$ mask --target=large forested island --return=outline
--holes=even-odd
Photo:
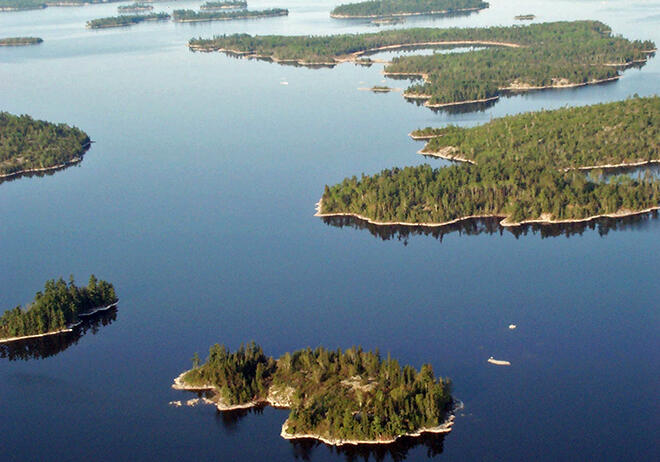
[[[214,345],[205,363],[200,366],[197,354],[193,360],[193,368],[176,378],[173,388],[194,391],[209,391],[213,403],[221,410],[239,409],[264,404],[288,408],[291,412],[282,429],[281,435],[286,439],[315,438],[334,445],[391,443],[402,435],[417,436],[423,433],[445,433],[451,430],[453,402],[449,380],[436,378],[430,365],[424,364],[418,372],[411,366],[401,367],[397,361],[390,358],[384,359],[378,354],[353,347],[347,350],[305,349],[283,355],[277,360],[264,354],[260,347],[253,343],[230,352],[224,346]]]
[[[504,226],[515,226],[525,223],[549,223],[587,221],[601,216],[620,217],[658,209],[660,205],[660,181],[651,174],[634,177],[623,175],[606,180],[582,171],[641,165],[660,162],[660,97],[649,97],[592,106],[531,113],[496,119],[482,126],[466,129],[451,126],[438,131],[421,131],[433,136],[422,153],[460,161],[459,165],[434,169],[427,165],[387,170],[375,175],[349,178],[334,186],[326,187],[319,204],[319,216],[352,216],[377,224],[441,226],[476,217],[500,217]]]
[[[112,284],[98,279],[92,275],[87,286],[77,287],[72,278],[68,284],[62,279],[47,281],[43,292],[37,292],[34,300],[25,310],[19,306],[4,313],[0,319],[0,342],[5,342],[19,340],[70,331],[76,324],[80,322],[80,318],[114,306],[118,301]]]
[[[331,11],[331,17],[340,19],[349,18],[349,19],[395,17],[400,16],[425,15],[440,15],[472,11],[477,11],[483,9],[488,8],[489,4],[480,0],[371,0],[362,2],[346,4],[340,5]]]
[[[54,124],[46,121],[36,120],[26,115],[17,116],[4,112],[0,112],[0,179],[16,176],[26,173],[47,171],[57,169],[81,161],[84,153],[89,147],[91,142],[87,134],[78,128],[63,124]]]
[[[92,29],[119,27],[125,27],[130,26],[147,21],[164,21],[170,19],[170,14],[163,12],[158,12],[158,13],[123,15],[112,17],[94,19],[87,22],[86,27]]]
[[[10,37],[6,38],[0,38],[0,46],[21,46],[36,45],[42,43],[43,39],[35,37]]]
[[[253,36],[242,34],[216,36],[211,39],[191,39],[188,46],[194,51],[218,51],[247,57],[266,58],[278,62],[294,62],[304,65],[333,65],[344,61],[357,62],[365,55],[374,52],[413,47],[420,48],[477,45],[486,48],[462,53],[437,53],[425,56],[405,56],[394,59],[385,69],[386,75],[422,78],[424,83],[412,85],[404,94],[407,98],[426,100],[427,106],[436,107],[494,100],[503,92],[578,86],[616,80],[620,75],[620,69],[635,63],[643,63],[656,48],[652,41],[632,41],[613,35],[609,27],[598,21],[578,21],[548,23],[509,27],[437,29],[433,28],[420,28],[389,30],[376,33],[323,36]]]
[[[241,19],[252,19],[269,17],[282,16],[288,15],[288,10],[280,8],[273,8],[265,10],[246,10],[224,11],[202,11],[198,12],[193,10],[174,10],[172,15],[175,22],[202,22]]]

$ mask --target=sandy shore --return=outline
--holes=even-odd
[[[410,138],[416,141],[426,141],[443,136],[444,135],[414,135],[411,131],[408,135]]]
[[[439,151],[426,151],[423,149],[418,151],[418,154],[440,158],[441,158],[453,161],[468,163],[473,165],[477,165],[474,161],[458,155],[453,154],[458,150],[452,146],[448,146],[443,148]]]
[[[564,169],[564,171],[577,170],[585,170],[606,169],[629,168],[637,167],[647,165],[660,164],[660,159],[656,159],[652,160],[632,162],[615,164],[605,164]]]
[[[503,360],[499,360],[495,359],[491,356],[487,361],[488,363],[501,366],[511,366],[511,364],[509,361]]]
[[[506,87],[500,87],[499,90],[504,91],[520,92],[525,91],[549,89],[575,88],[590,85],[595,85],[619,80],[621,76],[615,76],[609,78],[597,80],[592,80],[588,82],[574,83],[559,83],[543,86],[536,86],[520,83],[514,83]]]
[[[580,219],[570,219],[554,220],[543,216],[537,219],[530,219],[519,222],[513,222],[508,220],[509,217],[499,214],[487,214],[466,216],[443,222],[398,222],[378,221],[361,215],[356,213],[345,212],[327,213],[321,213],[322,203],[322,198],[316,205],[316,212],[313,216],[320,217],[353,217],[377,226],[398,226],[421,227],[442,227],[473,219],[497,218],[501,219],[499,224],[504,227],[516,227],[531,224],[551,225],[558,224],[565,224],[589,222],[601,218],[621,218],[645,214],[658,210],[660,210],[660,206],[656,206],[637,211],[630,211],[626,210],[613,213],[595,215]]]

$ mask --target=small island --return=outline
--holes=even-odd
[[[275,35],[253,36],[246,34],[222,35],[207,39],[191,39],[188,47],[193,51],[217,51],[236,56],[268,60],[285,64],[292,63],[314,67],[336,65],[343,62],[359,63],[367,54],[404,49],[443,48],[478,46],[483,48],[459,53],[441,53],[395,57],[384,69],[385,75],[397,78],[421,79],[421,83],[414,83],[403,94],[407,99],[422,101],[430,108],[442,108],[495,101],[503,94],[555,88],[570,88],[616,81],[624,69],[632,64],[643,64],[656,49],[652,41],[632,41],[613,34],[609,26],[597,21],[540,23],[524,26],[450,29],[422,28],[395,29],[372,33],[323,36],[279,36]]]
[[[42,43],[43,39],[35,37],[11,37],[7,38],[0,38],[0,46],[25,46],[36,45]]]
[[[271,9],[248,11],[250,10],[222,11],[197,12],[193,10],[174,10],[172,15],[175,22],[200,22],[217,21],[243,19],[253,19],[282,16],[288,16],[288,9],[276,8]]]
[[[226,1],[209,1],[204,3],[200,6],[200,10],[209,11],[214,11],[232,9],[242,9],[247,8],[247,1],[235,0],[230,0]]]
[[[0,181],[25,174],[46,172],[52,170],[56,170],[81,161],[84,153],[91,147],[91,141],[87,134],[80,129],[63,124],[57,124],[33,119],[27,115],[17,116],[4,112],[0,112]]]
[[[175,378],[172,388],[205,393],[204,401],[215,405],[221,412],[264,405],[290,409],[290,413],[282,427],[281,436],[286,439],[313,438],[330,445],[389,444],[404,436],[416,437],[426,433],[448,433],[452,429],[454,401],[451,395],[451,382],[447,379],[436,378],[431,366],[426,364],[418,371],[411,366],[401,367],[397,361],[388,356],[385,360],[376,352],[367,352],[356,346],[345,350],[330,350],[320,347],[313,350],[309,348],[285,354],[276,360],[266,356],[258,345],[251,343],[233,352],[217,344],[211,347],[208,359],[201,365],[196,353],[193,359],[193,368]]]
[[[362,2],[340,5],[333,9],[330,16],[337,19],[362,19],[385,18],[424,15],[446,15],[478,11],[489,7],[489,3],[479,0],[370,0]]]
[[[135,13],[151,11],[155,8],[151,5],[146,3],[140,3],[136,2],[129,5],[122,5],[118,7],[118,13]]]
[[[527,14],[523,15],[518,15],[514,17],[515,20],[524,21],[533,20],[537,17],[533,14]]]
[[[543,224],[586,222],[602,217],[620,218],[660,209],[660,180],[648,172],[640,176],[621,175],[605,180],[587,174],[592,170],[642,166],[660,162],[660,97],[628,99],[620,102],[523,114],[496,119],[484,125],[472,128],[449,126],[429,134],[434,135],[420,153],[455,161],[455,165],[434,169],[427,165],[386,170],[374,175],[348,178],[338,185],[326,187],[318,206],[317,217],[349,216],[377,225],[444,226],[475,218],[499,218],[501,226],[517,226],[534,223]]]
[[[113,285],[92,275],[86,287],[76,287],[72,276],[68,284],[62,279],[47,281],[43,291],[37,293],[33,302],[25,310],[19,306],[4,313],[0,319],[0,343],[12,342],[69,332],[80,323],[82,318],[114,307],[118,302]]]
[[[47,7],[68,7],[81,6],[104,3],[120,2],[125,0],[41,0],[0,0],[0,12],[6,12],[21,11],[39,9],[43,9]]]
[[[127,15],[94,19],[87,22],[86,27],[90,29],[95,29],[119,27],[126,27],[148,21],[165,21],[170,19],[170,14],[163,12],[158,13]]]

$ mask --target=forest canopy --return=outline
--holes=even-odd
[[[431,55],[412,55],[395,58],[385,68],[386,74],[423,78],[423,82],[412,85],[404,94],[408,97],[426,99],[429,106],[436,106],[495,98],[504,91],[523,91],[535,87],[579,85],[614,79],[620,75],[619,69],[636,62],[643,63],[656,47],[652,41],[633,41],[614,35],[608,26],[598,21],[576,21],[535,24],[505,27],[440,29],[430,28],[393,29],[375,33],[322,36],[251,36],[247,34],[222,35],[207,39],[191,39],[188,44],[192,50],[209,51],[217,50],[249,56],[257,56],[285,62],[295,61],[305,65],[358,61],[362,56],[380,48],[406,45],[424,48],[446,46],[476,44],[487,48],[458,53],[435,53]]]
[[[202,11],[198,12],[193,10],[173,10],[173,20],[176,22],[199,22],[221,20],[244,19],[259,18],[275,16],[284,16],[288,15],[288,10],[280,8],[271,8],[273,9],[259,10],[211,11]]]
[[[35,169],[46,169],[56,167],[79,160],[85,151],[89,148],[90,142],[88,135],[78,128],[63,124],[56,124],[34,119],[27,115],[16,116],[5,112],[0,112],[0,177],[8,176]]]
[[[480,0],[370,0],[364,2],[345,4],[338,6],[332,10],[331,16],[335,18],[367,18],[382,17],[403,16],[413,14],[450,14],[456,12],[467,10],[475,10],[488,8],[489,4]]]
[[[648,173],[638,178],[622,175],[607,182],[585,175],[579,168],[611,164],[632,164],[660,160],[660,97],[630,99],[614,103],[517,115],[494,120],[483,126],[466,129],[450,126],[430,141],[423,153],[436,153],[448,158],[457,157],[477,162],[433,169],[428,165],[384,170],[376,175],[348,178],[334,186],[326,186],[321,202],[320,214],[356,215],[374,222],[388,222],[439,224],[474,216],[505,217],[503,224],[515,224],[529,220],[547,222],[565,220],[579,220],[603,214],[621,215],[657,207],[660,203],[660,180]]]
[[[76,286],[72,276],[68,284],[62,279],[47,281],[43,291],[37,292],[34,301],[24,309],[19,306],[4,313],[0,319],[0,340],[8,338],[42,334],[64,330],[73,324],[79,323],[79,316],[98,308],[114,304],[117,300],[113,285],[92,275],[87,286]]]
[[[94,19],[87,22],[87,28],[95,29],[117,27],[124,27],[133,25],[147,21],[162,21],[170,19],[170,14],[163,12],[158,12],[158,13],[123,15]]]
[[[269,396],[276,394],[285,395],[290,414],[285,424],[287,435],[312,434],[331,440],[368,440],[376,442],[391,439],[423,429],[437,427],[443,423],[452,409],[451,384],[449,380],[437,378],[429,364],[423,365],[419,371],[411,366],[401,367],[397,361],[388,357],[383,359],[378,352],[367,352],[358,347],[330,350],[320,347],[313,350],[309,348],[285,354],[276,360],[266,356],[258,345],[251,343],[232,352],[217,344],[212,347],[205,363],[199,366],[197,354],[193,361],[193,369],[183,376],[183,382],[193,386],[203,384],[213,386],[219,398],[230,404],[241,404],[267,401]]]

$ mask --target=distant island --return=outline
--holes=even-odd
[[[37,292],[34,300],[25,310],[19,306],[4,313],[0,319],[0,342],[10,342],[68,332],[80,322],[81,318],[115,306],[118,300],[112,284],[102,280],[98,280],[92,274],[86,287],[76,287],[72,276],[68,285],[61,277],[58,281],[50,280],[46,282],[43,292]]]
[[[151,5],[146,3],[140,3],[136,2],[129,5],[122,5],[118,7],[118,12],[123,13],[133,13],[151,11],[155,8]]]
[[[439,130],[423,130],[417,133],[431,138],[420,153],[456,161],[457,165],[434,169],[427,165],[386,170],[376,175],[349,178],[334,186],[327,186],[318,205],[318,217],[350,216],[378,225],[443,226],[474,218],[500,218],[502,227],[534,223],[545,224],[583,222],[602,217],[620,217],[644,213],[660,209],[660,180],[649,174],[633,177],[624,174],[605,180],[598,177],[598,170],[648,165],[660,162],[660,97],[634,98],[619,102],[522,114],[500,118],[474,128],[447,127]]]
[[[234,9],[238,9],[247,8],[247,1],[235,0],[237,1],[231,0],[227,1],[209,1],[204,3],[200,6],[200,10],[213,11],[219,10]]]
[[[533,20],[537,17],[533,14],[528,14],[524,15],[518,15],[513,18],[516,20],[521,20],[519,21],[528,20]]]
[[[80,129],[63,124],[57,124],[33,119],[27,115],[16,116],[5,112],[0,112],[0,182],[4,179],[30,173],[38,173],[61,168],[81,161],[84,153],[90,148],[91,141],[87,134]]]
[[[632,41],[613,35],[609,26],[597,21],[576,21],[533,24],[526,26],[440,29],[428,28],[394,29],[374,33],[325,36],[283,36],[273,35],[253,36],[242,34],[216,36],[210,39],[190,39],[189,46],[192,51],[220,51],[231,55],[312,66],[333,66],[342,62],[359,63],[367,54],[398,49],[451,47],[475,45],[486,48],[462,53],[437,53],[430,55],[412,55],[395,58],[385,68],[385,74],[393,77],[418,78],[424,82],[410,86],[403,95],[408,99],[425,101],[426,106],[438,108],[497,100],[501,94],[549,88],[568,88],[613,81],[619,78],[621,69],[634,64],[643,64],[656,49],[652,41]]]
[[[93,4],[107,3],[125,1],[123,0],[68,0],[54,1],[50,0],[46,1],[40,0],[0,0],[0,12],[24,11],[25,10],[43,9],[50,6],[63,6],[67,7],[76,6],[81,6]]]
[[[125,27],[130,26],[147,21],[165,21],[170,19],[170,15],[168,13],[161,12],[157,13],[128,15],[126,15],[94,19],[87,22],[86,27],[92,29],[119,27]]]
[[[340,5],[333,9],[330,16],[337,19],[366,19],[423,15],[446,15],[464,12],[478,11],[489,7],[489,4],[480,0],[370,0],[362,2]]]
[[[288,16],[288,9],[274,8],[272,9],[248,11],[250,10],[224,11],[219,11],[197,12],[193,10],[174,10],[172,15],[175,22],[202,22],[228,20],[243,19],[253,19],[269,17],[284,16]]]
[[[43,39],[35,37],[11,37],[7,38],[0,38],[0,46],[23,46],[36,45],[42,43]]]
[[[453,425],[451,386],[449,379],[436,379],[431,366],[425,363],[418,372],[413,366],[401,367],[397,361],[388,356],[385,360],[376,352],[367,352],[355,347],[345,350],[305,349],[285,354],[276,360],[266,356],[258,345],[251,343],[232,352],[217,344],[211,347],[208,359],[200,366],[197,353],[193,359],[193,368],[175,379],[172,388],[207,393],[205,401],[215,405],[222,411],[247,408],[265,404],[290,409],[290,413],[282,427],[281,436],[287,439],[314,438],[331,445],[364,444],[389,444],[404,436],[419,436],[424,433],[448,433]]]

